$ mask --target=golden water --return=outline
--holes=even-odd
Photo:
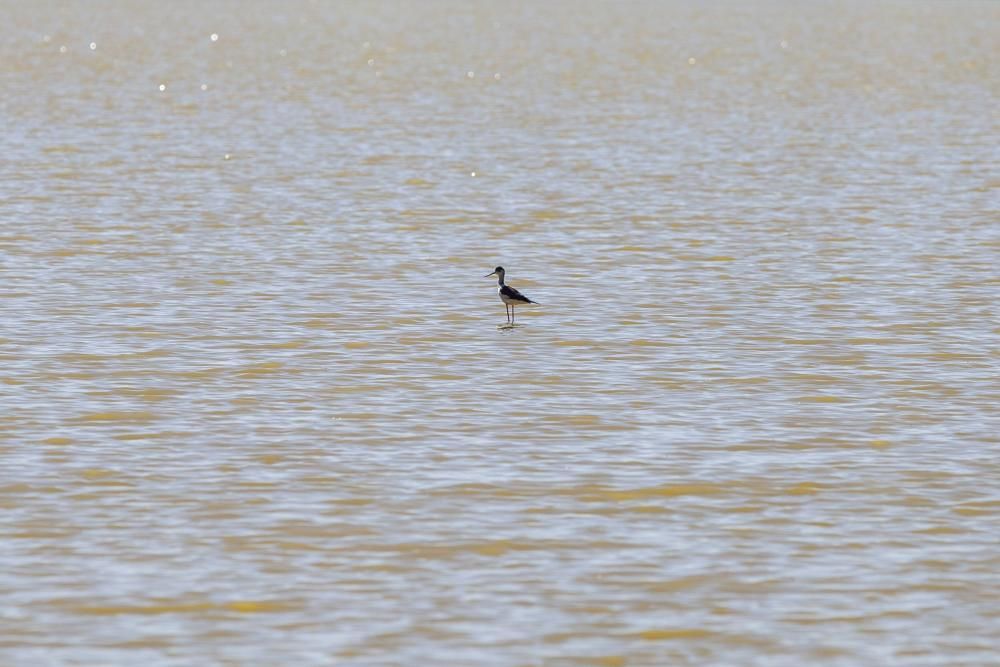
[[[290,3],[3,2],[0,29],[0,665],[996,665],[1000,624],[1000,345],[999,4],[988,2],[777,3],[564,2]],[[490,272],[498,263],[538,307],[517,309],[518,327],[507,328]]]

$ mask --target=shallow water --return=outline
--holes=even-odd
[[[2,146],[0,153],[0,663],[7,665],[860,665],[992,665],[1000,632],[1000,447],[998,78],[1000,8],[994,3],[773,4],[573,3],[170,3],[5,3],[0,29]],[[517,308],[517,327],[507,328],[490,272],[497,263],[538,306]]]

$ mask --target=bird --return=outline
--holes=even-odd
[[[489,277],[494,275],[498,275],[498,290],[499,298],[505,303],[505,310],[509,307],[508,314],[508,321],[512,326],[514,322],[514,317],[513,308],[515,304],[536,304],[536,302],[523,295],[516,289],[504,284],[505,269],[501,266],[497,266],[494,271],[483,277]]]

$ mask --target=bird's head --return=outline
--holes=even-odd
[[[494,271],[483,277],[489,277],[495,275],[499,275],[497,276],[503,277],[505,270],[502,266],[497,266]]]

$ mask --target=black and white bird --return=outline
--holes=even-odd
[[[508,309],[508,321],[512,326],[514,322],[514,304],[533,304],[537,303],[522,294],[516,289],[505,284],[504,280],[505,270],[502,266],[497,266],[492,273],[488,274],[483,277],[489,277],[494,275],[498,275],[498,292],[500,299],[505,303],[505,309]]]

